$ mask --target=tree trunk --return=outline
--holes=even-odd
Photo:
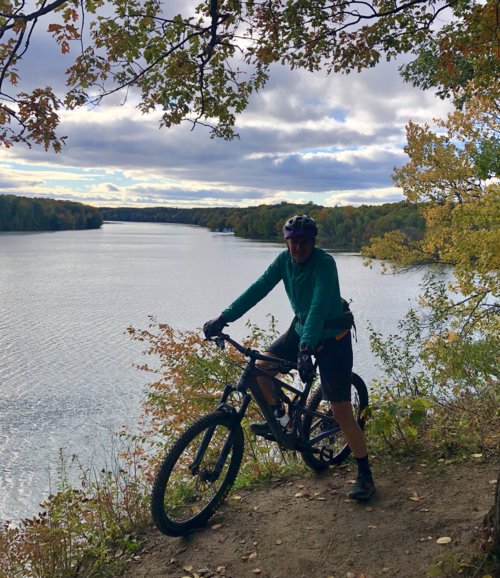
[[[493,507],[492,518],[492,527],[493,547],[493,551],[494,555],[500,557],[500,472],[499,472],[496,485],[495,502]]]

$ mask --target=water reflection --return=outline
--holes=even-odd
[[[13,518],[34,513],[39,502],[49,489],[49,471],[54,480],[58,449],[64,447],[69,454],[78,453],[82,460],[101,460],[112,433],[125,423],[132,423],[138,414],[142,388],[148,377],[132,369],[132,363],[141,361],[141,348],[124,334],[127,326],[145,327],[151,314],[175,327],[193,330],[219,313],[264,270],[283,248],[282,244],[267,244],[211,233],[204,229],[181,225],[125,223],[104,225],[102,230],[30,234],[0,234],[0,488],[0,518]],[[368,380],[377,373],[370,351],[366,328],[369,320],[381,333],[393,331],[398,320],[415,300],[422,273],[417,271],[398,276],[381,276],[378,271],[364,267],[361,256],[347,254],[335,254],[343,296],[352,300],[358,331],[358,341],[355,345],[355,369]],[[231,332],[238,338],[246,335],[245,320],[267,327],[269,312],[277,318],[279,330],[287,329],[292,313],[283,288],[279,286],[241,320],[231,325]]]

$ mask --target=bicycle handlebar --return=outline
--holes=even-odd
[[[280,358],[269,355],[266,355],[254,349],[245,347],[238,342],[231,338],[228,334],[220,333],[217,337],[209,339],[210,341],[214,341],[219,348],[224,349],[224,342],[228,342],[236,349],[246,357],[254,360],[269,361],[278,364],[282,373],[289,373],[290,370],[297,369],[297,364],[293,362]]]

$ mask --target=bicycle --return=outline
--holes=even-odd
[[[202,417],[192,424],[177,440],[167,453],[158,471],[153,487],[151,503],[151,513],[155,524],[162,533],[171,536],[182,536],[204,525],[226,497],[237,476],[244,454],[244,435],[241,423],[253,397],[259,407],[272,433],[264,437],[278,443],[282,449],[299,452],[304,462],[315,471],[320,472],[345,460],[351,451],[332,415],[330,403],[322,400],[321,389],[317,388],[311,392],[314,379],[309,382],[300,390],[279,378],[270,376],[255,364],[259,360],[270,362],[273,366],[267,367],[281,374],[288,374],[297,367],[295,363],[265,355],[251,348],[246,348],[226,334],[221,334],[212,340],[223,350],[226,342],[242,353],[248,360],[237,384],[225,386],[215,411]],[[261,375],[273,381],[274,397],[286,406],[293,425],[293,432],[286,433],[265,400],[255,378]],[[351,382],[355,415],[361,427],[365,424],[364,410],[368,407],[368,394],[365,382],[353,372]],[[236,395],[241,399],[237,405],[234,399]]]

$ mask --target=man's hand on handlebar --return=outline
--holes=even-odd
[[[301,381],[305,384],[314,379],[316,372],[316,368],[311,358],[313,351],[306,346],[302,346],[300,350],[298,355],[297,362],[297,367]]]
[[[220,335],[223,329],[228,323],[226,318],[222,314],[218,318],[208,321],[203,325],[203,331],[206,339],[211,339]]]

